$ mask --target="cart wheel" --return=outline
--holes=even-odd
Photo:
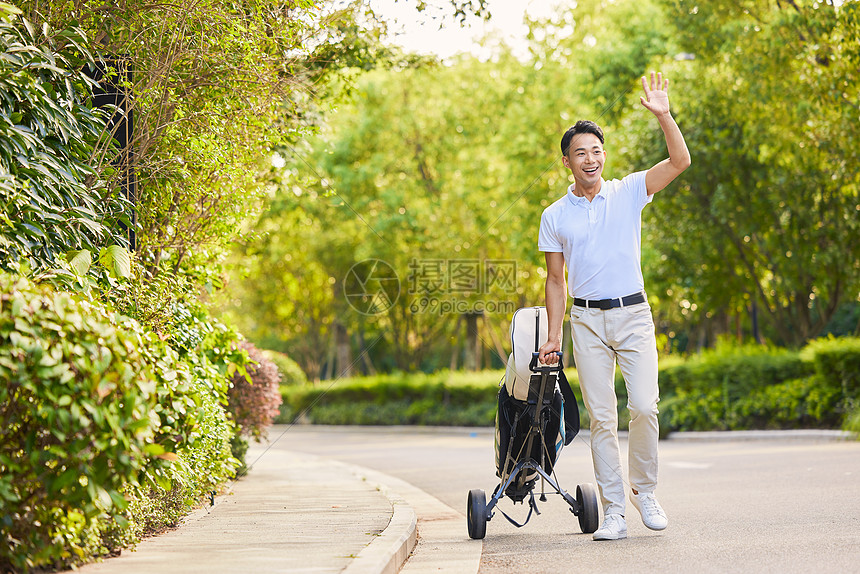
[[[486,532],[486,525],[487,521],[486,510],[486,496],[484,491],[480,489],[474,489],[469,491],[467,503],[467,523],[469,536],[473,539],[484,539]]]
[[[586,483],[578,486],[577,485],[576,498],[579,508],[578,519],[582,533],[593,533],[598,529],[599,515],[598,505],[596,493],[593,484]]]

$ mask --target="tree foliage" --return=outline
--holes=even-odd
[[[857,215],[860,204],[859,118],[860,100],[858,4],[851,2],[839,7],[822,3],[716,2],[701,7],[687,2],[670,2],[684,51],[695,54],[696,60],[677,64],[674,74],[685,87],[677,96],[688,144],[694,155],[694,167],[680,178],[679,191],[668,196],[661,209],[648,211],[657,229],[657,248],[665,256],[664,276],[672,275],[675,294],[698,304],[700,313],[711,316],[722,311],[739,315],[757,305],[779,343],[798,345],[821,332],[841,303],[856,299],[860,282],[860,228]]]
[[[718,335],[752,334],[752,315],[757,309],[763,335],[782,344],[798,345],[819,333],[841,303],[854,300],[858,289],[857,166],[857,3],[835,6],[821,3],[715,2],[704,6],[669,0],[637,3],[582,2],[547,19],[530,22],[530,57],[520,61],[503,51],[486,62],[465,56],[446,65],[377,71],[354,83],[353,98],[339,107],[318,136],[283,151],[285,165],[269,211],[256,227],[266,238],[244,251],[249,280],[239,290],[245,329],[273,346],[308,357],[302,365],[314,375],[329,358],[338,325],[346,326],[359,353],[373,343],[370,362],[385,367],[434,369],[446,365],[458,348],[460,327],[455,311],[433,316],[416,311],[415,261],[512,260],[518,265],[515,293],[455,294],[468,304],[493,299],[527,305],[542,303],[542,258],[535,248],[536,223],[543,208],[563,194],[568,181],[557,152],[559,135],[578,118],[601,122],[607,135],[607,178],[650,167],[667,156],[657,123],[638,105],[637,78],[649,69],[662,69],[672,81],[673,109],[694,157],[694,166],[645,210],[643,263],[649,295],[668,349],[713,344]],[[383,317],[356,316],[343,295],[343,281],[354,263],[373,258],[390,263],[400,279],[402,296]],[[502,316],[494,318],[497,334],[507,327]],[[488,350],[497,346],[486,332],[482,344]],[[261,312],[247,314],[248,304]]]
[[[128,222],[128,204],[108,187],[103,179],[111,170],[99,170],[94,157],[96,148],[104,143],[105,120],[88,104],[94,83],[86,71],[95,61],[85,32],[79,27],[54,28],[17,17],[9,7],[0,7],[0,161],[0,267],[9,270],[27,268],[38,273],[60,266],[68,256],[74,266],[90,266],[83,258],[109,245],[125,244],[118,222]]]
[[[534,23],[533,61],[523,63],[505,50],[486,63],[465,56],[448,66],[419,66],[391,72],[382,69],[363,77],[320,135],[286,153],[280,188],[257,228],[265,238],[247,250],[242,262],[251,264],[236,303],[242,306],[234,316],[252,337],[264,337],[268,345],[289,350],[311,374],[319,374],[339,322],[348,328],[357,352],[369,351],[373,363],[383,368],[434,369],[462,363],[459,355],[468,344],[463,332],[475,329],[473,311],[484,309],[490,326],[481,323],[479,337],[485,364],[500,365],[510,315],[518,306],[542,303],[543,257],[536,250],[536,224],[543,209],[564,193],[569,182],[560,162],[558,143],[563,132],[578,118],[598,116],[619,98],[612,83],[586,91],[576,90],[594,71],[570,68],[573,50],[588,49],[600,71],[634,73],[660,42],[660,36],[636,24],[650,19],[654,6],[604,10],[597,2],[574,11],[583,29],[559,40],[551,35],[563,25],[563,18]],[[347,303],[342,284],[354,264],[376,258],[391,266],[400,280],[400,298],[381,316],[361,316]],[[642,30],[618,58],[598,61],[602,46],[590,44],[585,29],[623,19]],[[505,266],[512,271],[508,281],[494,281]],[[320,285],[319,278],[331,285],[308,291],[306,284]],[[249,303],[261,312],[250,315],[244,311]]]
[[[457,292],[448,272],[458,262],[512,259],[506,225],[495,225],[501,208],[516,202],[523,190],[506,181],[492,162],[504,145],[501,137],[489,134],[506,121],[500,98],[488,95],[487,91],[516,90],[516,78],[500,77],[504,64],[476,64],[453,69],[422,67],[404,70],[394,75],[381,71],[363,78],[353,90],[353,100],[339,111],[336,130],[326,130],[308,145],[290,150],[278,194],[257,228],[266,238],[246,252],[253,276],[270,271],[270,282],[245,283],[241,304],[264,305],[265,310],[247,329],[287,344],[298,361],[320,361],[319,349],[328,350],[336,320],[373,345],[373,355],[384,367],[419,368],[432,351],[451,347],[458,314],[428,307],[427,301],[458,300],[471,304],[479,300],[510,301],[519,298],[515,278],[505,290],[478,294],[476,287]],[[346,300],[343,283],[353,265],[374,258],[393,268],[400,281],[399,296],[382,316],[360,315]],[[461,101],[482,90],[486,107],[462,106]],[[431,266],[441,274],[436,278],[421,275]],[[302,363],[312,373],[318,372],[319,362]],[[425,289],[427,278],[438,282],[437,288]],[[490,125],[490,115],[496,112],[495,125]],[[487,133],[486,142],[475,141]],[[498,198],[487,199],[497,189]]]
[[[372,34],[356,29],[357,3],[324,10],[313,0],[285,3],[262,0],[235,1],[211,0],[176,6],[128,0],[116,3],[87,2],[60,3],[32,0],[21,5],[32,22],[52,24],[71,22],[93,38],[107,74],[106,81],[127,94],[126,116],[133,124],[128,150],[137,184],[138,257],[151,276],[166,269],[189,276],[195,284],[213,287],[220,283],[217,264],[225,248],[242,232],[242,220],[258,212],[265,190],[268,159],[274,149],[295,142],[314,127],[320,103],[319,80],[346,61],[373,60]],[[118,172],[109,182],[114,188],[122,185]]]

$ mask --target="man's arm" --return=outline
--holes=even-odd
[[[650,90],[645,76],[641,77],[645,96],[640,98],[641,104],[654,114],[660,125],[665,137],[669,154],[669,158],[653,166],[646,174],[646,188],[649,196],[663,189],[691,165],[691,158],[682,134],[670,111],[667,91],[668,87],[668,79],[664,80],[661,73],[652,72],[650,80]]]
[[[564,274],[564,255],[560,252],[545,252],[545,258],[547,266],[547,276],[545,286],[545,302],[548,318],[548,339],[539,349],[539,361],[545,364],[554,364],[558,362],[558,356],[553,353],[561,350],[562,325],[566,309],[567,295]]]

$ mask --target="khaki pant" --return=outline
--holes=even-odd
[[[654,325],[649,304],[643,303],[625,307],[603,310],[573,306],[571,313],[571,330],[573,342],[573,353],[584,403],[591,417],[591,447],[596,479],[605,515],[612,513],[624,515],[626,501],[617,431],[618,427],[617,402],[614,385],[614,376],[616,360],[625,380],[628,396],[628,408],[630,413],[628,462],[630,486],[639,492],[653,492],[657,486],[659,429],[657,403],[659,399],[657,354]]]

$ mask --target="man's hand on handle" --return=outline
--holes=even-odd
[[[554,365],[558,363],[559,357],[556,353],[561,351],[561,345],[560,341],[555,341],[549,340],[539,348],[539,353],[538,362],[547,365]]]

